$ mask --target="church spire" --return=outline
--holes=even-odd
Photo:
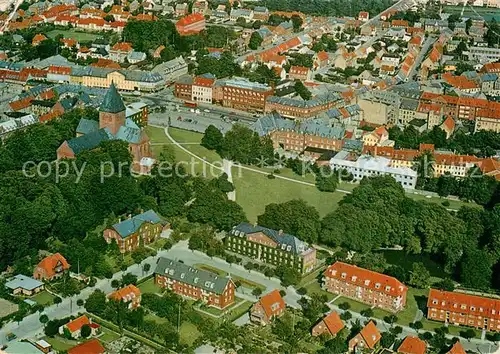
[[[126,110],[124,103],[113,82],[112,83],[106,94],[102,103],[100,107],[100,112],[114,113],[118,113]]]

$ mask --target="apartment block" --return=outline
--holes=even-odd
[[[403,310],[406,304],[406,299],[407,287],[397,279],[389,276],[342,262],[336,262],[324,271],[323,284],[323,288],[330,292],[351,298],[357,301],[365,303],[370,306],[379,307],[387,311],[396,312]]]

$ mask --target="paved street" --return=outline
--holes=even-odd
[[[223,260],[216,258],[211,258],[201,252],[189,250],[187,241],[181,241],[175,245],[169,250],[162,250],[154,257],[150,257],[142,262],[140,265],[133,265],[128,268],[126,272],[130,272],[139,277],[143,277],[142,265],[148,263],[152,265],[151,270],[143,275],[146,276],[153,273],[158,258],[162,257],[166,257],[177,260],[183,260],[185,264],[192,265],[201,263],[218,268],[232,275],[242,277],[250,281],[258,283],[266,287],[266,292],[276,289],[283,289],[278,279],[274,278],[266,278],[263,274],[253,271],[249,271],[238,265],[231,265]],[[65,317],[71,315],[75,315],[80,311],[84,311],[84,308],[80,308],[75,304],[78,299],[85,299],[97,288],[109,294],[112,290],[111,283],[112,279],[121,279],[124,272],[118,272],[110,279],[103,279],[97,282],[96,286],[92,288],[86,288],[78,295],[71,298],[64,298],[61,304],[47,307],[44,312],[50,319]],[[39,321],[39,312],[26,317],[20,322],[18,327],[17,322],[11,322],[3,326],[0,330],[0,344],[7,344],[6,337],[7,333],[11,332],[17,335],[17,340],[25,338],[38,337],[43,336],[43,332],[42,325]],[[294,307],[299,307],[298,302],[300,297],[292,287],[285,289],[287,294],[285,298],[288,305]]]

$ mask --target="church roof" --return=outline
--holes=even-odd
[[[102,103],[100,107],[100,112],[116,113],[121,112],[126,110],[126,108],[119,93],[118,92],[113,82],[106,94]]]

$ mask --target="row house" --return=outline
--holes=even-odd
[[[342,262],[336,262],[324,271],[323,283],[323,287],[326,291],[348,297],[375,307],[379,307],[387,311],[396,312],[403,310],[406,304],[406,295],[408,288],[396,278],[379,273]]]
[[[312,72],[309,68],[301,66],[291,66],[288,74],[290,79],[298,80],[303,81],[308,81],[312,79]]]
[[[265,103],[265,113],[276,112],[285,117],[289,118],[298,119],[298,118],[303,119],[312,118],[324,112],[326,112],[330,109],[340,106],[343,102],[342,97],[337,93],[334,92],[317,96],[312,99],[306,101],[292,98],[273,96],[268,97]]]
[[[427,304],[428,309],[427,314],[428,319],[458,326],[467,326],[490,331],[500,331],[500,300],[496,299],[467,294],[455,292],[443,291],[435,289],[430,289]]]
[[[153,210],[150,210],[132,217],[130,216],[125,220],[121,220],[110,227],[105,229],[103,233],[104,238],[108,244],[114,241],[117,243],[121,253],[129,252],[132,251],[140,246],[141,242],[145,245],[149,244],[157,240],[162,232],[170,227],[170,225],[159,217]]]
[[[306,120],[302,122],[297,122],[281,117],[278,113],[274,112],[266,115],[260,118],[254,123],[253,128],[260,136],[270,136],[275,149],[280,148],[289,151],[300,153],[309,148],[315,148],[332,151],[338,151],[342,149],[345,130],[339,127],[332,127],[325,123],[322,119],[316,120]]]
[[[274,230],[254,224],[242,223],[232,228],[225,240],[225,246],[228,251],[240,254],[254,259],[260,262],[276,266],[283,265],[293,268],[302,274],[310,272],[313,270],[316,264],[316,250],[294,236],[283,232],[282,230]]]
[[[231,279],[227,277],[223,277],[211,272],[194,268],[183,263],[162,257],[158,261],[154,273],[155,284],[160,287],[168,289],[181,296],[197,301],[201,301],[209,306],[223,309],[233,304],[234,302],[235,285]]]

